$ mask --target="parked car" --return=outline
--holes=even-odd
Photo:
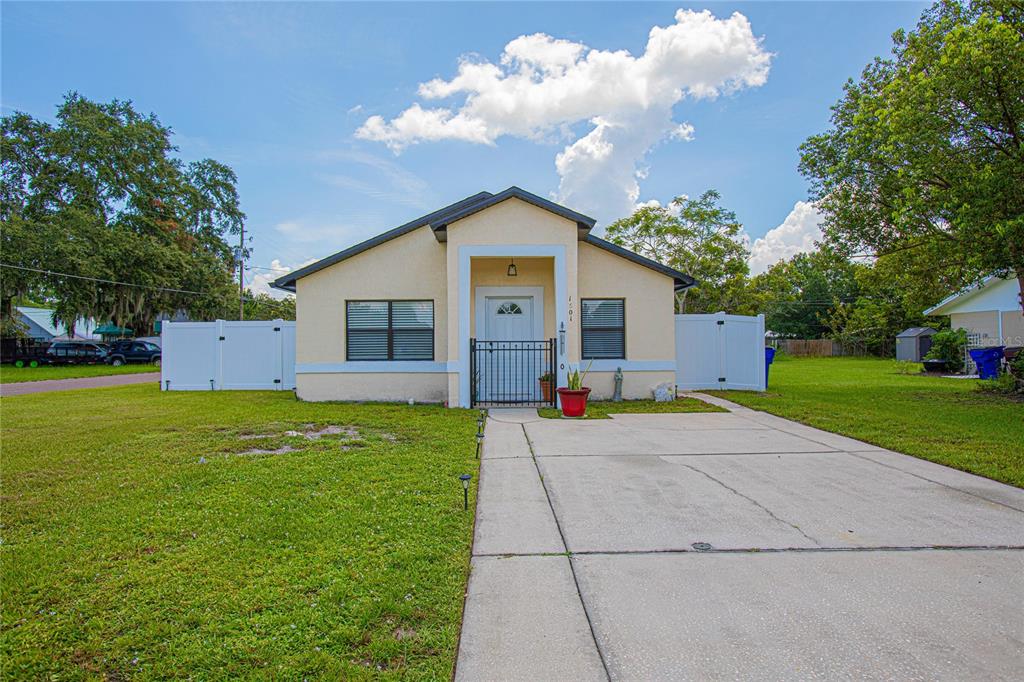
[[[40,360],[46,364],[95,364],[104,362],[107,357],[107,348],[102,344],[98,343],[74,341],[59,341],[50,344]]]
[[[161,359],[161,348],[152,342],[136,339],[132,340],[120,340],[112,343],[106,361],[113,366],[119,366],[130,363],[151,363],[159,366]]]

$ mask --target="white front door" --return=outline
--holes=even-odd
[[[533,297],[486,297],[485,339],[491,341],[519,341],[532,340],[533,316]]]
[[[533,347],[537,344],[523,343],[540,339],[534,339],[534,305],[541,305],[531,296],[486,296],[485,301],[484,340],[488,342],[488,350],[482,354],[480,366],[481,399],[491,402],[521,402],[537,400],[535,395],[539,390],[537,379],[544,371],[542,354]]]

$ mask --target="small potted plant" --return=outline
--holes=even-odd
[[[538,378],[543,400],[545,402],[550,402],[552,397],[552,390],[554,379],[551,373],[546,373]]]
[[[589,371],[590,364],[581,376],[578,367],[569,372],[567,379],[568,386],[556,388],[560,399],[563,417],[581,417],[585,414],[588,396],[592,389],[582,386],[583,379]]]

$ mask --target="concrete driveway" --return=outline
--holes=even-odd
[[[744,679],[817,678],[918,679],[1021,679],[1024,675],[1024,491],[735,405],[729,413],[621,415],[607,421],[540,420],[533,411],[491,410],[481,470],[475,542],[456,676],[460,680]]]

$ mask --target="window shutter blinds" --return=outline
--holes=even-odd
[[[587,359],[625,359],[624,310],[624,301],[616,299],[583,299],[582,304],[581,326],[582,332],[582,358]]]
[[[348,361],[373,360],[433,360],[433,301],[348,301],[347,306],[347,357]]]

